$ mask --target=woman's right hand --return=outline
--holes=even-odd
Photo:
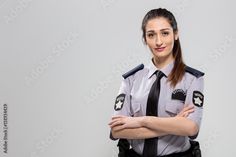
[[[188,117],[189,114],[194,112],[194,106],[192,105],[185,105],[185,107],[181,110],[182,111],[175,116],[179,117]]]

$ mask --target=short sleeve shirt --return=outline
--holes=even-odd
[[[194,106],[195,110],[194,112],[190,114],[187,118],[193,121],[200,127],[202,117],[203,107],[203,86],[204,81],[203,76],[197,77],[193,74],[186,71],[181,81],[174,87],[171,86],[169,81],[167,81],[167,77],[170,73],[174,65],[173,61],[162,69],[157,69],[151,60],[151,62],[141,70],[138,71],[134,74],[128,77],[122,81],[115,104],[114,109],[114,115],[121,115],[138,117],[141,116],[146,116],[146,111],[148,95],[152,85],[156,79],[155,71],[158,70],[162,71],[166,75],[161,80],[161,84],[159,100],[158,105],[158,117],[171,117],[175,116],[183,109],[185,104]],[[158,155],[163,155],[185,151],[190,148],[189,137],[185,136],[169,135],[158,137]],[[144,143],[144,139],[137,140],[129,140],[132,147],[137,153],[141,155],[143,151]]]

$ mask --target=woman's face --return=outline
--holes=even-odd
[[[145,35],[146,39],[146,43],[150,49],[155,59],[160,60],[173,60],[173,56],[172,51],[174,44],[174,40],[176,39],[177,41],[178,37],[178,34],[176,33],[174,34],[173,30],[167,19],[166,19],[162,17],[157,17],[159,18],[152,19],[147,22],[146,29],[146,33]]]

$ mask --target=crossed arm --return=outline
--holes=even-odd
[[[183,136],[193,136],[197,134],[198,130],[199,129],[197,124],[191,120],[186,118],[190,113],[194,112],[194,107],[192,106],[186,106],[177,116],[173,117],[155,117],[151,116],[135,117],[131,117],[123,116],[119,115],[112,117],[111,121],[109,125],[111,129],[112,135],[115,138],[137,139],[143,139],[157,137],[167,135],[169,134]]]

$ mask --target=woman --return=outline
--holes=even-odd
[[[149,65],[143,66],[142,64],[123,75],[124,79],[120,88],[114,107],[115,112],[109,124],[111,131],[112,138],[127,139],[132,148],[132,152],[138,156],[150,157],[159,156],[178,156],[183,157],[191,156],[192,150],[190,139],[194,139],[198,134],[202,117],[203,105],[203,77],[204,73],[189,67],[185,65],[183,61],[176,19],[171,12],[165,9],[160,8],[149,11],[145,16],[142,23],[143,38],[145,43],[149,48],[153,56]]]

